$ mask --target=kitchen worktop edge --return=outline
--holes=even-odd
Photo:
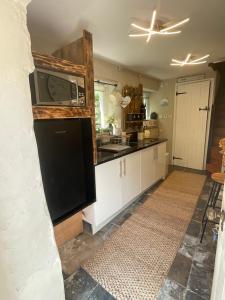
[[[127,149],[116,153],[104,151],[98,151],[97,154],[97,162],[96,166],[100,165],[107,162],[111,161],[129,154],[139,151],[143,149],[148,148],[153,146],[167,141],[167,139],[158,139],[154,141],[150,141],[146,139],[142,142],[133,143],[130,148]]]

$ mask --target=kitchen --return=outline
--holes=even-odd
[[[210,46],[205,38],[201,48],[196,40],[204,31],[199,24],[201,5],[187,3],[178,9],[175,0],[168,4],[163,1],[135,2],[122,1],[120,9],[117,3],[110,3],[110,13],[108,7],[109,3],[101,1],[101,5],[78,1],[65,3],[50,1],[43,3],[33,0],[29,5],[24,1],[2,4],[3,12],[13,20],[11,26],[3,17],[4,27],[9,29],[9,34],[4,34],[7,43],[19,51],[8,51],[4,46],[1,51],[5,58],[1,65],[6,75],[2,83],[5,90],[5,99],[18,98],[13,105],[5,101],[1,117],[3,124],[2,128],[9,128],[2,135],[6,141],[2,153],[10,167],[3,166],[2,190],[6,199],[13,199],[14,213],[5,202],[2,218],[1,234],[4,247],[1,261],[7,261],[5,275],[2,299],[29,299],[34,292],[38,299],[64,299],[64,290],[68,299],[157,299],[175,298],[180,299],[209,299],[211,292],[217,234],[221,246],[221,231],[217,225],[211,228],[210,215],[205,219],[205,209],[214,207],[224,181],[209,175],[206,170],[213,174],[221,172],[222,156],[217,143],[224,137],[223,122],[214,122],[217,111],[223,119],[223,100],[217,103],[214,97],[223,97],[214,88],[218,73],[222,74],[224,48],[219,43],[220,38],[211,32]],[[222,10],[207,2],[207,26],[217,33],[217,25],[222,27],[219,16],[213,28],[210,11],[214,9],[215,15],[222,15]],[[216,185],[217,192],[209,193],[213,181]],[[213,282],[214,299],[219,295]],[[143,26],[145,22],[152,24],[152,29]],[[198,25],[199,29],[193,37],[193,28]],[[28,30],[26,26],[26,12],[28,8]],[[102,11],[108,11],[107,18],[102,16]],[[9,288],[10,279],[16,289]],[[167,53],[158,50],[163,47],[167,48]],[[9,113],[15,123],[8,120]],[[176,27],[177,33],[169,36]],[[212,203],[209,194],[215,197]],[[187,47],[193,39],[192,47]],[[196,8],[199,18],[194,14]],[[210,161],[216,157],[216,163]],[[212,255],[212,261],[206,261]],[[68,19],[61,18],[67,14]],[[14,31],[16,38],[13,42]]]

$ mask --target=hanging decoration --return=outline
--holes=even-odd
[[[121,103],[121,107],[123,108],[127,107],[130,103],[131,101],[131,97],[129,96],[124,96],[126,97],[122,97]]]

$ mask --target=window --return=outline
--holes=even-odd
[[[104,95],[104,91],[99,90],[95,90],[95,107],[96,131],[99,132],[101,128],[103,128],[105,127],[104,120],[104,110],[103,103]]]
[[[150,97],[151,93],[149,92],[144,91],[143,94],[143,103],[145,104],[146,108],[146,118],[147,120],[150,119],[151,110],[150,107]]]
[[[104,129],[108,128],[109,124],[108,125],[108,120],[115,116],[115,110],[116,108],[114,102],[113,104],[110,98],[110,93],[111,95],[115,87],[98,83],[94,85],[95,93],[95,109],[96,127],[96,131],[99,132],[103,129]]]

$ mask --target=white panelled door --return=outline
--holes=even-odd
[[[207,80],[199,82],[177,84],[177,92],[175,108],[174,131],[173,158],[173,164],[175,165],[202,170],[204,167],[204,160],[206,136],[207,123],[209,102],[210,80]]]
[[[220,225],[217,248],[215,265],[213,283],[212,289],[211,300],[224,300],[225,298],[225,229],[224,227],[222,232],[221,227]],[[225,212],[225,188],[223,194],[222,208]],[[225,228],[225,223],[224,226]]]

